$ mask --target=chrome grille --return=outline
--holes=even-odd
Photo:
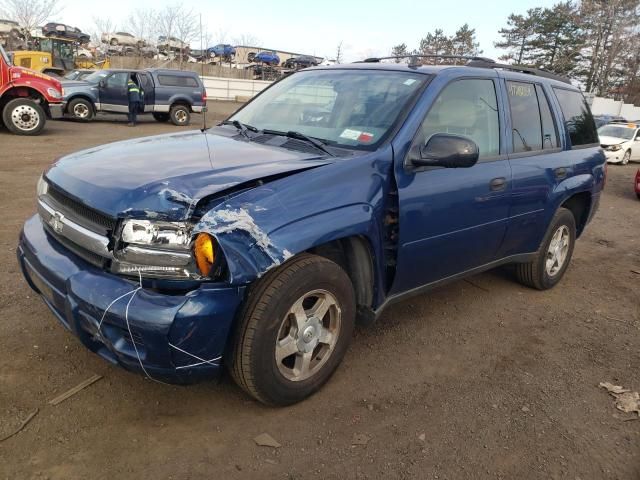
[[[47,201],[55,210],[59,211],[81,225],[93,231],[104,234],[115,229],[117,220],[87,206],[70,197],[53,185],[48,183]]]
[[[63,246],[88,262],[99,267],[104,267],[108,261],[112,258],[112,252],[109,246],[109,237],[84,226],[77,222],[71,217],[67,217],[64,213],[48,203],[51,197],[46,197],[38,199],[38,211],[43,224],[47,232]]]

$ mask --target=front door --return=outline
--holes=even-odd
[[[495,260],[504,237],[508,220],[511,185],[511,170],[507,157],[500,154],[500,133],[501,117],[497,93],[497,78],[466,78],[453,81],[443,88],[427,114],[414,140],[411,150],[424,144],[437,132],[461,135],[471,139],[479,146],[480,158],[477,164],[469,168],[443,168],[439,167],[413,168],[406,164],[396,168],[399,200],[399,247],[395,281],[391,293],[398,294],[487,264]]]
[[[101,81],[99,89],[100,110],[111,112],[124,113],[128,113],[128,99],[127,84],[130,72],[114,72]]]
[[[140,86],[143,97],[144,105],[144,112],[153,112],[155,101],[155,94],[154,85],[150,74],[145,72],[137,72],[138,85]]]

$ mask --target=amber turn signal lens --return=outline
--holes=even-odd
[[[194,246],[194,254],[197,266],[203,276],[209,276],[212,267],[215,261],[215,252],[213,243],[214,241],[210,235],[206,233],[200,233],[196,238]]]

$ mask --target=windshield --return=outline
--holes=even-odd
[[[410,72],[370,70],[315,70],[296,73],[275,84],[230,118],[261,130],[296,131],[332,144],[354,148],[370,149],[381,142],[396,123],[404,108],[429,77],[422,74]]]
[[[626,126],[610,125],[606,125],[599,128],[598,131],[599,136],[607,136],[625,139],[626,140],[631,140],[633,137],[636,128],[630,128]]]
[[[83,79],[85,81],[93,84],[97,84],[99,83],[101,79],[105,78],[108,74],[108,72],[104,71],[98,71],[96,72],[91,74],[87,76]]]
[[[11,67],[12,63],[9,58],[8,55],[0,43],[0,55],[4,61],[9,67],[10,65]]]

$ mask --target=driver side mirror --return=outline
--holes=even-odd
[[[438,133],[430,137],[426,143],[420,148],[418,157],[411,160],[412,165],[416,167],[423,167],[436,166],[448,168],[467,168],[471,167],[477,163],[479,156],[479,150],[477,144],[473,141],[463,136],[442,133]]]
[[[99,87],[104,88],[106,85],[106,80],[103,79],[99,81]]]

